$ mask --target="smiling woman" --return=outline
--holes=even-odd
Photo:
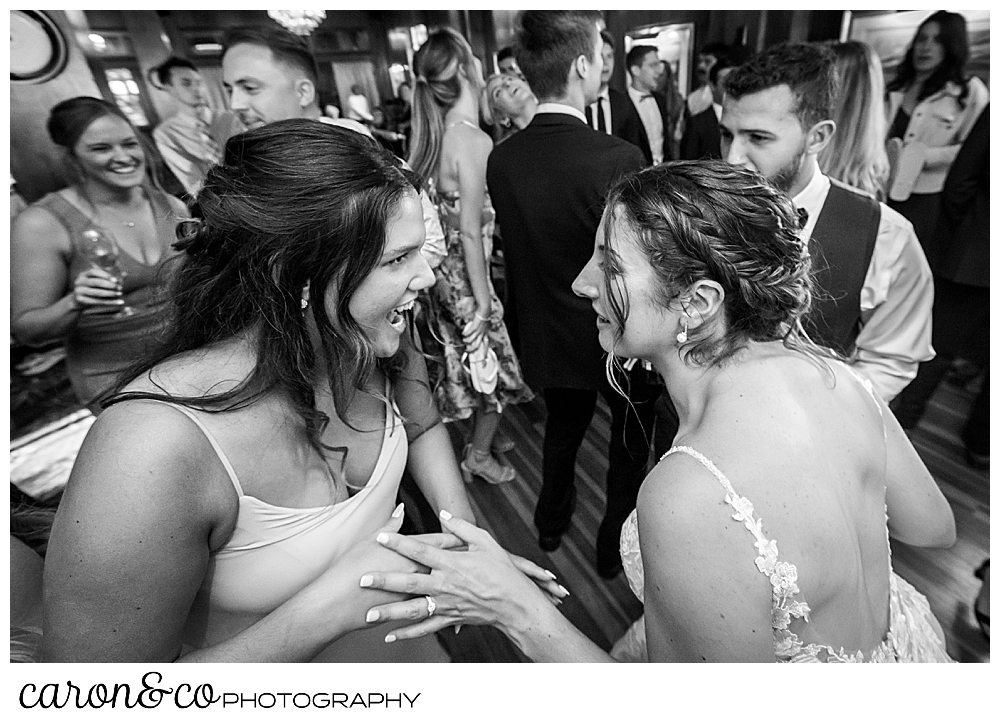
[[[203,217],[177,245],[184,252],[172,289],[172,318],[162,345],[134,369],[85,439],[54,525],[47,557],[45,658],[64,661],[439,661],[447,657],[433,639],[393,652],[369,631],[356,633],[370,604],[399,597],[357,592],[356,577],[373,565],[413,571],[414,565],[374,544],[376,531],[400,528],[402,509],[392,514],[404,466],[408,466],[429,502],[438,509],[454,505],[461,517],[473,519],[449,441],[431,400],[423,359],[408,343],[406,316],[418,292],[432,284],[434,276],[419,250],[424,238],[422,212],[412,176],[371,140],[355,132],[301,119],[277,122],[229,139],[222,164],[211,168],[198,198]],[[435,545],[449,538],[429,535]]]
[[[78,399],[98,414],[102,397],[115,382],[118,374],[137,360],[164,322],[165,262],[170,258],[177,220],[188,215],[183,205],[148,182],[146,151],[135,129],[116,106],[96,98],[80,97],[63,101],[52,109],[47,127],[53,142],[65,149],[67,169],[76,181],[68,188],[49,194],[18,216],[11,230],[11,332],[22,343],[33,344],[65,338],[69,375]],[[100,229],[119,259],[110,270],[98,267],[80,247],[85,233]],[[134,312],[126,316],[117,313],[126,307]]]

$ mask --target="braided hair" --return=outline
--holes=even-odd
[[[620,279],[621,266],[612,231],[617,224],[629,228],[660,283],[656,300],[665,307],[673,303],[685,304],[684,293],[698,280],[716,281],[723,289],[722,319],[707,319],[691,330],[681,353],[689,365],[720,365],[750,343],[782,340],[788,347],[829,356],[809,339],[801,324],[810,307],[813,293],[808,245],[800,238],[801,219],[788,198],[759,174],[716,160],[671,163],[649,168],[622,179],[608,195],[605,227],[605,294],[618,329],[624,329],[629,300]]]

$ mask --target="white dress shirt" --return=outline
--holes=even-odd
[[[536,110],[536,114],[547,113],[560,113],[573,116],[586,123],[586,118],[584,113],[576,108],[565,104],[549,102],[539,104]]]
[[[863,326],[856,340],[856,351],[851,363],[854,368],[872,381],[876,392],[887,402],[897,395],[916,375],[919,363],[934,358],[931,342],[931,313],[933,302],[933,276],[910,222],[897,212],[880,202],[881,215],[876,242],[861,293],[860,306]],[[794,204],[808,212],[808,220],[803,232],[805,238],[810,238],[831,187],[830,179],[821,173],[815,160],[812,178],[805,188],[792,199]]]
[[[605,132],[610,135],[612,134],[610,95],[606,86],[599,95],[599,99],[601,99],[601,108],[603,112],[605,124]],[[591,112],[592,122],[592,128],[599,131],[598,118],[598,102],[596,101],[589,106]]]
[[[663,119],[655,98],[649,93],[637,90],[629,85],[628,90],[629,96],[637,110],[645,128],[652,155],[653,164],[656,165],[663,162],[664,134]]]

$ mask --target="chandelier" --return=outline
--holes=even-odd
[[[268,10],[268,15],[286,29],[298,35],[307,36],[319,26],[326,16],[325,10]]]

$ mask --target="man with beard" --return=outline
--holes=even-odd
[[[727,75],[720,128],[722,157],[728,162],[759,172],[789,196],[805,218],[802,232],[808,240],[818,290],[805,328],[813,340],[846,355],[854,368],[871,380],[880,396],[887,401],[896,396],[916,374],[919,363],[933,358],[931,340],[932,274],[909,220],[869,196],[822,174],[815,158],[837,129],[831,115],[836,89],[832,51],[814,43],[783,43],[761,53]]]

